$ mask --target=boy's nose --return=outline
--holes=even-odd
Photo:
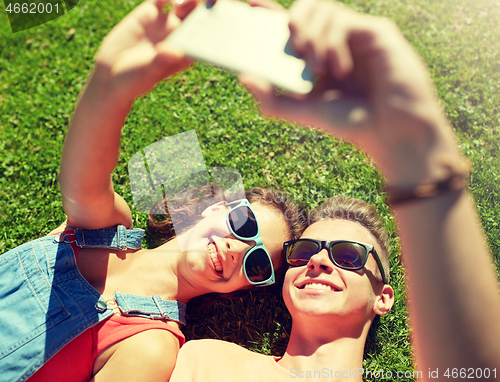
[[[310,270],[321,269],[323,269],[330,272],[334,269],[334,265],[329,256],[328,252],[326,248],[324,248],[319,252],[317,253],[312,256],[311,257],[307,264],[307,268]]]

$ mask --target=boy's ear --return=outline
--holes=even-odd
[[[213,213],[225,208],[225,201],[221,201],[212,205],[211,205],[204,210],[201,215],[205,218]]]
[[[374,313],[378,315],[384,315],[388,313],[391,309],[394,303],[394,292],[393,288],[389,285],[385,284],[382,288],[381,292],[376,296],[376,300],[373,309]]]

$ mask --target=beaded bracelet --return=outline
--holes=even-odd
[[[468,174],[470,173],[470,165],[465,159],[454,157],[452,158],[446,157],[442,159],[442,165],[448,169],[448,175],[442,179],[436,180],[429,180],[415,186],[409,187],[386,186],[385,190],[388,196],[388,203],[392,206],[399,205],[418,200],[432,197],[446,193],[464,189],[467,185]]]

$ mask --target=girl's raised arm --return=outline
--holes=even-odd
[[[153,86],[162,80],[189,66],[190,62],[164,41],[167,36],[196,5],[196,0],[190,0],[175,4],[169,14],[162,11],[168,0],[147,0],[126,17],[106,36],[97,53],[95,67],[77,104],[64,145],[59,176],[64,209],[71,226],[94,229],[121,224],[130,228],[132,224],[131,213],[127,204],[113,189],[111,174],[117,163],[119,153],[121,129],[135,98],[150,91]]]

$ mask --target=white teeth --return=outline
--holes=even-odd
[[[222,272],[222,265],[218,258],[215,244],[211,243],[207,246],[209,255],[213,263],[214,267],[217,272]]]
[[[331,286],[323,284],[317,283],[309,283],[304,286],[304,289],[319,289],[332,290]]]

